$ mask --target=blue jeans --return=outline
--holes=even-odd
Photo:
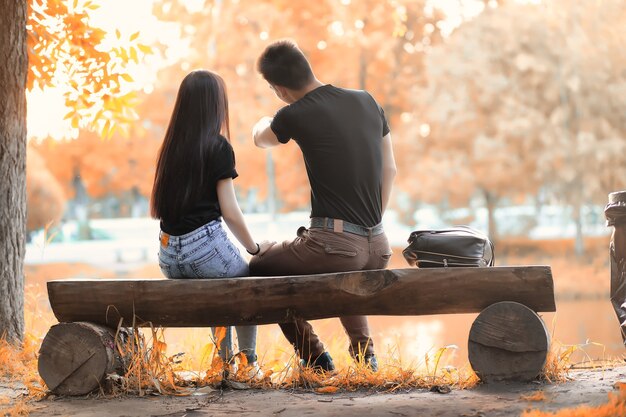
[[[228,238],[219,220],[214,220],[185,235],[173,236],[161,232],[159,256],[159,265],[165,277],[176,279],[218,278],[242,277],[249,276],[249,269],[247,263],[238,250]],[[256,344],[257,326],[235,326],[240,349],[247,357],[249,363],[256,362]],[[220,357],[225,361],[230,361],[233,355],[232,346],[232,327],[227,327],[226,335],[218,348]],[[215,328],[212,328],[213,333],[215,337]]]

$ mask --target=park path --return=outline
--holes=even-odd
[[[515,416],[530,408],[552,411],[583,405],[597,406],[606,403],[610,392],[616,392],[614,386],[617,382],[626,381],[626,366],[601,370],[572,371],[573,381],[556,384],[536,384],[483,385],[469,390],[453,390],[447,394],[418,390],[390,393],[362,391],[331,394],[318,394],[300,391],[276,390],[237,390],[218,391],[206,390],[199,395],[184,397],[153,396],[144,398],[128,397],[111,399],[93,398],[66,398],[48,399],[37,403],[30,416],[78,416],[82,417],[111,416],[145,416],[194,417],[271,416],[286,417],[315,416],[326,417],[387,416],[391,417],[406,416],[448,416],[483,417]]]

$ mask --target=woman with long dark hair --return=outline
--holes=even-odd
[[[248,265],[238,250],[229,239],[221,223],[222,218],[234,236],[251,255],[261,255],[275,243],[266,241],[257,244],[250,234],[236,199],[233,182],[236,176],[234,152],[228,138],[230,134],[227,96],[224,82],[220,76],[209,71],[197,70],[187,75],[181,83],[172,114],[158,158],[151,202],[151,215],[160,220],[160,240],[159,265],[166,278],[183,278],[240,277],[249,275]],[[236,326],[239,348],[246,356],[249,364],[253,367],[251,375],[258,371],[256,352],[256,326]],[[228,327],[226,333],[218,349],[220,357],[228,364],[232,359],[232,328]]]

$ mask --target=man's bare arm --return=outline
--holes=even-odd
[[[382,204],[382,212],[384,213],[388,204],[390,197],[394,179],[396,175],[397,171],[391,139],[391,134],[389,133],[382,138],[382,155],[383,159],[382,176],[382,188],[381,192]]]
[[[257,122],[253,128],[253,136],[254,142],[257,147],[264,148],[270,148],[281,144],[278,139],[272,130],[270,126],[273,119],[270,117],[263,117]]]

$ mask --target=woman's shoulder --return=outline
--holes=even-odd
[[[225,153],[235,152],[234,151],[230,142],[227,138],[220,134],[214,139],[213,144],[210,151],[211,155],[220,157],[219,156]]]
[[[213,148],[212,155],[213,160],[221,160],[228,159],[226,160],[234,159],[234,150],[230,142],[227,138],[220,134],[218,136]]]
[[[229,139],[228,139],[224,136],[220,134],[217,137],[217,146],[221,148],[232,149],[232,146]]]

